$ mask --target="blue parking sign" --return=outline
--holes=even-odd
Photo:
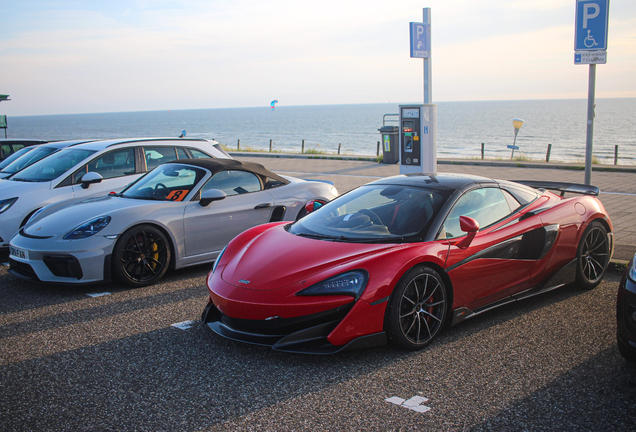
[[[426,23],[420,23],[410,22],[410,58],[429,58],[431,46],[430,40],[431,34],[430,24]]]
[[[575,51],[586,51],[607,50],[607,44],[609,7],[609,0],[577,0],[576,5],[575,36]]]

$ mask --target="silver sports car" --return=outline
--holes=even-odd
[[[244,230],[262,223],[296,219],[304,214],[306,204],[314,200],[326,202],[338,196],[335,187],[329,182],[306,180],[277,175],[258,164],[222,159],[186,159],[160,165],[119,193],[96,198],[70,200],[50,205],[38,211],[10,242],[10,273],[28,280],[57,283],[92,283],[114,279],[135,287],[150,285],[158,281],[169,268],[177,268],[213,261],[229,241]]]

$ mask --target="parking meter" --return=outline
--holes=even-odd
[[[436,144],[436,104],[426,104],[422,105],[399,105],[399,126],[400,174],[419,173],[433,173],[437,172]]]

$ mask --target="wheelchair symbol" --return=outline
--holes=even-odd
[[[594,38],[591,34],[591,30],[587,30],[587,36],[584,40],[584,45],[588,48],[598,45]]]

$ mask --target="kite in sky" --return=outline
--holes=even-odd
[[[278,103],[278,100],[273,100],[270,105],[272,112],[275,108],[275,104]]]

